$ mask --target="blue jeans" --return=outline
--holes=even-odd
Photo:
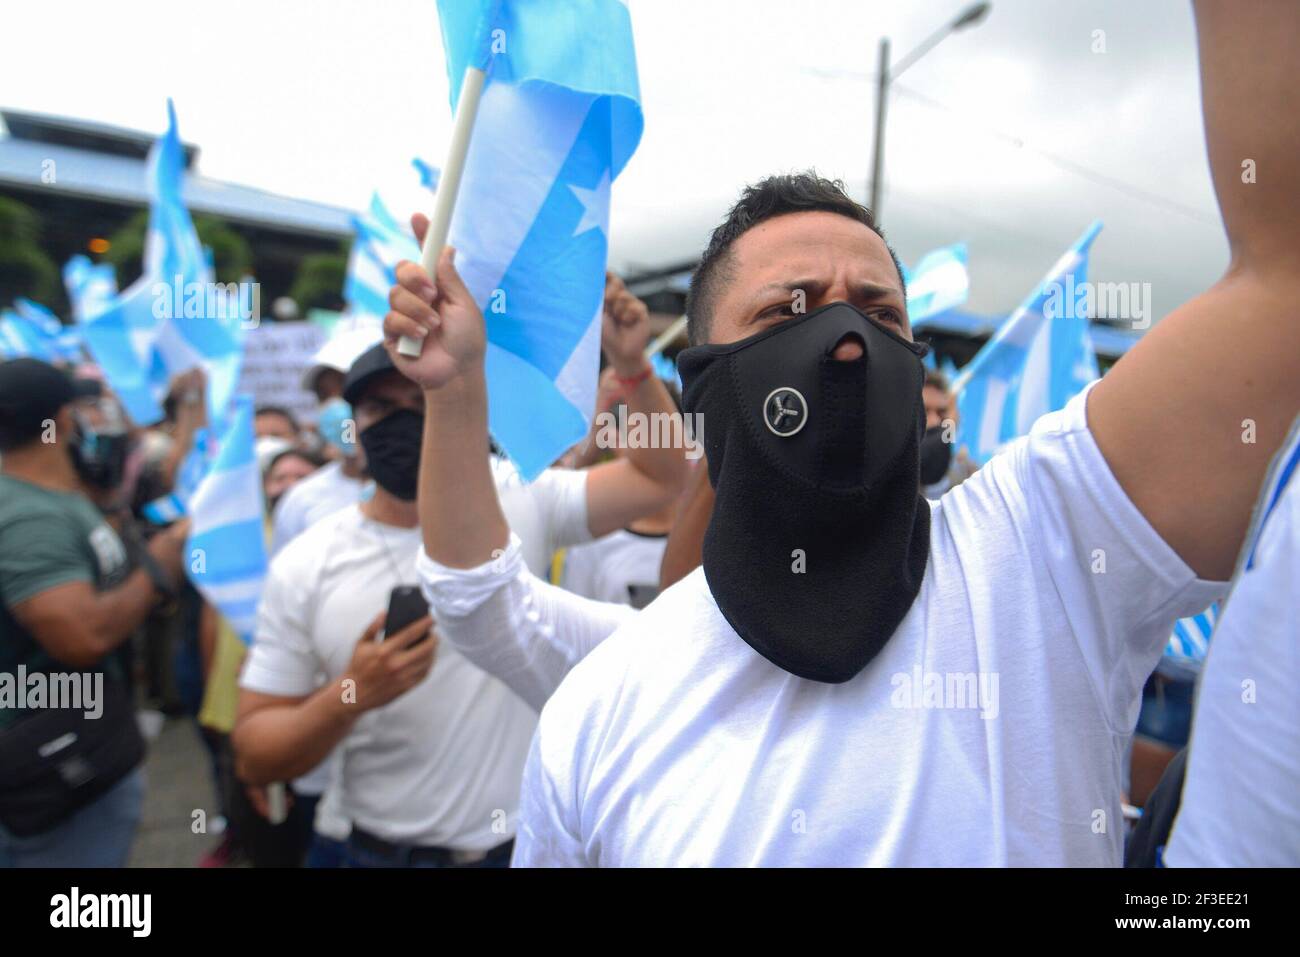
[[[347,866],[347,847],[346,842],[332,839],[313,831],[306,858],[305,867],[315,869],[328,869],[341,868]]]
[[[50,831],[27,837],[12,835],[0,824],[0,868],[57,867],[80,868],[116,868],[125,867],[142,813],[145,784],[143,767],[138,767],[109,790]]]
[[[349,868],[508,868],[513,847],[513,840],[494,848],[483,861],[467,864],[456,864],[435,862],[421,855],[412,848],[395,847],[388,854],[369,847],[360,845],[354,837],[350,837],[344,845],[344,860],[342,866]]]

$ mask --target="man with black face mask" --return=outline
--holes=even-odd
[[[300,533],[273,558],[262,601],[256,637],[241,677],[240,715],[232,736],[239,777],[253,785],[289,780],[310,771],[337,747],[340,761],[329,807],[352,825],[343,853],[348,866],[503,866],[508,861],[519,778],[536,717],[507,687],[437,641],[428,615],[396,634],[380,636],[392,589],[415,584],[420,535],[415,498],[425,409],[419,388],[395,371],[382,345],[363,352],[347,373],[342,397],[352,406],[357,437],[376,487],[368,501],[343,508]]]
[[[33,358],[0,363],[0,641],[0,866],[124,866],[140,813],[144,786],[138,767],[144,751],[114,653],[160,601],[173,597],[181,579],[180,554],[189,523],[181,522],[155,537],[134,556],[83,493],[86,486],[111,480],[115,458],[97,445],[90,418],[75,409],[79,391],[65,373]],[[79,707],[34,696],[33,687],[78,687],[83,693]]]
[[[515,865],[1118,865],[1122,856],[1121,763],[1142,690],[1176,616],[1191,614],[1221,593],[1238,551],[1265,468],[1300,405],[1300,327],[1291,316],[1300,286],[1300,198],[1288,177],[1300,174],[1292,94],[1300,75],[1281,35],[1300,32],[1300,8],[1290,3],[1196,4],[1209,155],[1233,253],[1232,268],[1217,285],[1168,316],[1101,380],[934,504],[920,497],[923,362],[912,340],[900,268],[871,216],[836,184],[811,174],[772,177],[748,189],[713,236],[694,277],[688,309],[693,347],[679,356],[686,411],[700,413],[715,499],[701,566],[620,628],[608,608],[557,594],[521,571],[512,537],[481,478],[448,488],[426,464],[420,508],[443,517],[448,496],[475,519],[428,526],[421,569],[445,638],[544,708],[525,773]],[[397,361],[444,414],[426,432],[426,457],[446,454],[483,414],[483,321],[443,255],[431,320],[412,301],[422,287],[418,265],[400,265],[385,335],[425,335],[421,357]],[[1240,157],[1281,166],[1283,179],[1241,187]],[[1194,483],[1168,483],[1184,457],[1214,462]]]

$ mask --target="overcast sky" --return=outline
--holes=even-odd
[[[1019,301],[1093,218],[1105,220],[1092,260],[1092,279],[1151,283],[1156,319],[1215,280],[1228,260],[1205,159],[1191,11],[1187,0],[997,0],[984,23],[948,37],[900,77],[889,106],[883,222],[900,255],[911,264],[928,249],[959,240],[969,244],[973,310],[1006,313]],[[362,207],[377,186],[390,193],[413,181],[408,160],[417,154],[440,166],[450,127],[446,76],[433,0],[199,0],[115,3],[46,1],[5,6],[5,53],[0,59],[0,105],[161,132],[168,94],[176,100],[182,138],[201,147],[199,166],[204,175],[353,208]],[[633,0],[631,5],[646,126],[642,144],[613,190],[611,257],[616,268],[653,267],[695,256],[743,184],[772,172],[812,167],[845,180],[861,199],[870,165],[876,45],[887,34],[897,60],[967,5],[967,0],[743,0]],[[1093,51],[1103,30],[1105,53]]]

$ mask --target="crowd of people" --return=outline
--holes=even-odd
[[[1300,208],[1285,176],[1297,170],[1290,66],[1251,52],[1277,25],[1210,5],[1198,11],[1209,157],[1234,260],[1224,279],[1171,314],[1105,376],[979,469],[954,442],[952,384],[926,368],[908,319],[904,275],[877,222],[836,183],[811,173],[772,176],[746,188],[710,241],[692,280],[680,389],[654,374],[647,309],[614,274],[606,277],[598,413],[694,419],[680,445],[602,441],[598,429],[528,483],[489,435],[485,318],[445,250],[432,277],[416,262],[400,265],[383,328],[358,326],[324,345],[302,383],[318,400],[312,428],[283,408],[260,407],[254,418],[270,561],[250,646],[185,578],[187,520],[151,521],[146,506],[170,491],[204,421],[204,379],[193,372],[174,381],[160,426],[135,428],[93,368],[62,369],[28,358],[0,364],[0,673],[74,674],[101,689],[95,717],[0,698],[0,866],[122,866],[142,815],[145,746],[135,715],[142,703],[194,719],[211,769],[216,814],[227,827],[203,863],[293,867],[947,865],[1300,864],[1300,724],[1291,697],[1300,645],[1286,598],[1300,576],[1300,327],[1291,317],[1300,269]],[[1214,606],[1218,620],[1205,666],[1179,671],[1163,655],[1176,620]],[[1241,183],[1235,170],[1247,154],[1284,184]],[[398,351],[400,336],[422,343],[418,358]]]

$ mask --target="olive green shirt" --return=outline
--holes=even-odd
[[[0,672],[17,677],[20,664],[29,672],[60,670],[60,666],[16,619],[11,609],[40,593],[71,582],[89,582],[101,591],[120,585],[129,572],[128,555],[119,537],[105,521],[96,507],[82,495],[52,490],[0,473]],[[14,722],[22,713],[0,701],[0,729]],[[88,671],[114,670],[105,661]]]

